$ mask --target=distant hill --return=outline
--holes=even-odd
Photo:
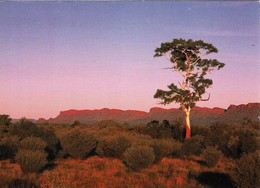
[[[41,122],[58,123],[68,123],[70,124],[77,120],[83,123],[89,124],[94,123],[105,120],[112,120],[119,123],[141,124],[145,124],[153,120],[161,121],[165,120],[173,121],[184,120],[184,116],[183,112],[179,109],[175,108],[170,109],[166,109],[155,107],[156,108],[151,108],[149,112],[140,111],[134,110],[128,110],[110,109],[106,108],[98,110],[73,110],[61,111],[59,115],[55,118],[47,120],[41,118],[36,122],[43,123]],[[253,121],[258,121],[258,116],[260,116],[260,103],[247,103],[249,104],[234,105],[230,105],[227,109],[217,108],[206,108],[196,107],[192,110],[191,115],[191,122],[195,124],[202,125],[207,125],[211,124],[215,122],[238,123],[242,123],[245,118],[249,119]]]

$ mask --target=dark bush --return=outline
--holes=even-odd
[[[25,173],[35,172],[37,173],[41,171],[48,163],[47,159],[47,153],[43,151],[38,150],[34,151],[30,150],[22,149],[16,153],[15,159],[19,164],[21,168],[21,170]]]
[[[59,144],[60,144],[58,139],[54,132],[54,130],[41,127],[39,127],[31,121],[24,118],[22,118],[19,122],[11,126],[9,130],[9,133],[14,136],[17,136],[23,139],[27,137],[33,136],[34,137],[38,137],[45,141],[47,144],[45,150],[48,154],[48,159],[49,161],[54,159],[60,148],[59,149]]]
[[[17,178],[12,180],[8,183],[8,188],[35,188],[39,187],[33,182],[25,179],[21,179]]]
[[[230,173],[235,185],[239,188],[256,188],[260,187],[260,157],[259,153],[255,152],[254,153],[246,154],[245,154],[239,159]]]
[[[217,163],[222,154],[221,151],[220,151],[215,147],[210,146],[208,147],[202,151],[202,159],[205,163],[206,165],[210,167],[214,167]]]
[[[173,154],[172,152],[173,156],[179,157],[183,154],[181,153],[182,151],[182,144],[183,146],[182,142],[177,141],[173,142]]]
[[[200,126],[196,125],[192,127],[192,133],[191,131],[192,135],[192,136],[201,135],[202,136],[206,136],[210,130],[209,128],[205,126]]]
[[[234,158],[238,158],[242,155],[248,153],[250,153],[256,151],[258,147],[257,142],[257,136],[254,129],[248,128],[243,128],[237,127],[232,133],[230,130],[231,134],[230,137],[227,143],[226,144],[226,148],[228,149],[226,153],[227,156],[230,156]]]
[[[181,154],[184,155],[199,155],[201,153],[202,149],[206,148],[205,147],[204,140],[203,136],[198,136],[200,135],[189,138],[191,139],[185,140],[185,141],[182,146],[181,150]]]
[[[0,160],[12,159],[14,156],[15,152],[14,148],[11,147],[11,146],[4,144],[0,144]]]
[[[154,162],[158,162],[164,157],[165,157],[169,156],[173,154],[174,144],[175,141],[174,140],[166,139],[154,139],[152,145],[151,145],[154,151],[155,157],[155,158]]]
[[[93,134],[87,133],[87,132],[83,130],[76,129],[64,135],[61,139],[61,147],[71,156],[75,158],[80,158],[82,159],[94,153],[95,150],[98,142],[96,138]]]
[[[7,138],[7,136],[5,137],[1,140],[0,149],[1,147],[0,152],[0,158],[5,159],[9,159],[13,161],[15,156],[15,154],[17,151],[19,147],[20,142],[20,138],[16,136],[8,136]]]
[[[11,123],[12,120],[9,115],[5,114],[1,114],[3,115],[0,115],[0,125],[7,126],[8,127]]]
[[[128,167],[132,169],[137,171],[147,167],[154,163],[155,158],[153,148],[152,148],[148,146],[133,146],[131,147],[125,151],[124,156],[124,161]]]

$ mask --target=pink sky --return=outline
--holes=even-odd
[[[153,107],[158,106],[167,108],[178,107],[178,104],[163,106],[157,104],[158,100],[152,98],[158,88],[165,89],[170,83],[178,81],[178,74],[162,69],[170,65],[165,58],[153,58],[155,48],[159,46],[161,42],[171,41],[173,38],[198,39],[211,43],[219,49],[219,53],[213,56],[226,65],[223,69],[208,76],[214,81],[212,88],[208,91],[211,95],[210,102],[199,102],[198,106],[227,108],[231,104],[243,104],[260,101],[259,67],[259,2],[247,2],[243,3],[233,2],[194,3],[188,2],[130,2],[126,3],[114,2],[92,2],[62,3],[46,2],[42,3],[22,2],[4,2],[0,8],[0,22],[1,26],[0,35],[0,90],[1,94],[0,103],[0,114],[8,114],[15,118],[27,117],[37,119],[41,117],[45,118],[56,117],[60,111],[71,109],[99,109],[103,108],[132,109],[148,111]]]

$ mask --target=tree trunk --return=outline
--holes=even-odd
[[[191,136],[190,119],[190,109],[187,109],[185,112],[186,126],[186,139],[189,139]]]

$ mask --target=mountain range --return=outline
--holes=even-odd
[[[59,123],[70,124],[76,121],[86,124],[92,124],[100,121],[107,120],[112,120],[119,123],[140,124],[146,124],[153,120],[161,121],[165,120],[174,121],[184,121],[184,113],[180,109],[176,108],[167,109],[156,107],[151,108],[149,112],[140,111],[136,110],[128,110],[110,109],[106,108],[97,110],[73,110],[61,111],[59,115],[55,118],[45,119],[41,118],[36,122],[42,123],[46,122],[53,123]],[[216,108],[197,107],[193,108],[191,112],[191,121],[193,124],[204,125],[209,125],[215,122],[236,123],[242,123],[245,119],[255,121],[259,121],[260,113],[260,103],[249,103],[247,104],[235,105],[231,105],[226,109],[215,107]]]

